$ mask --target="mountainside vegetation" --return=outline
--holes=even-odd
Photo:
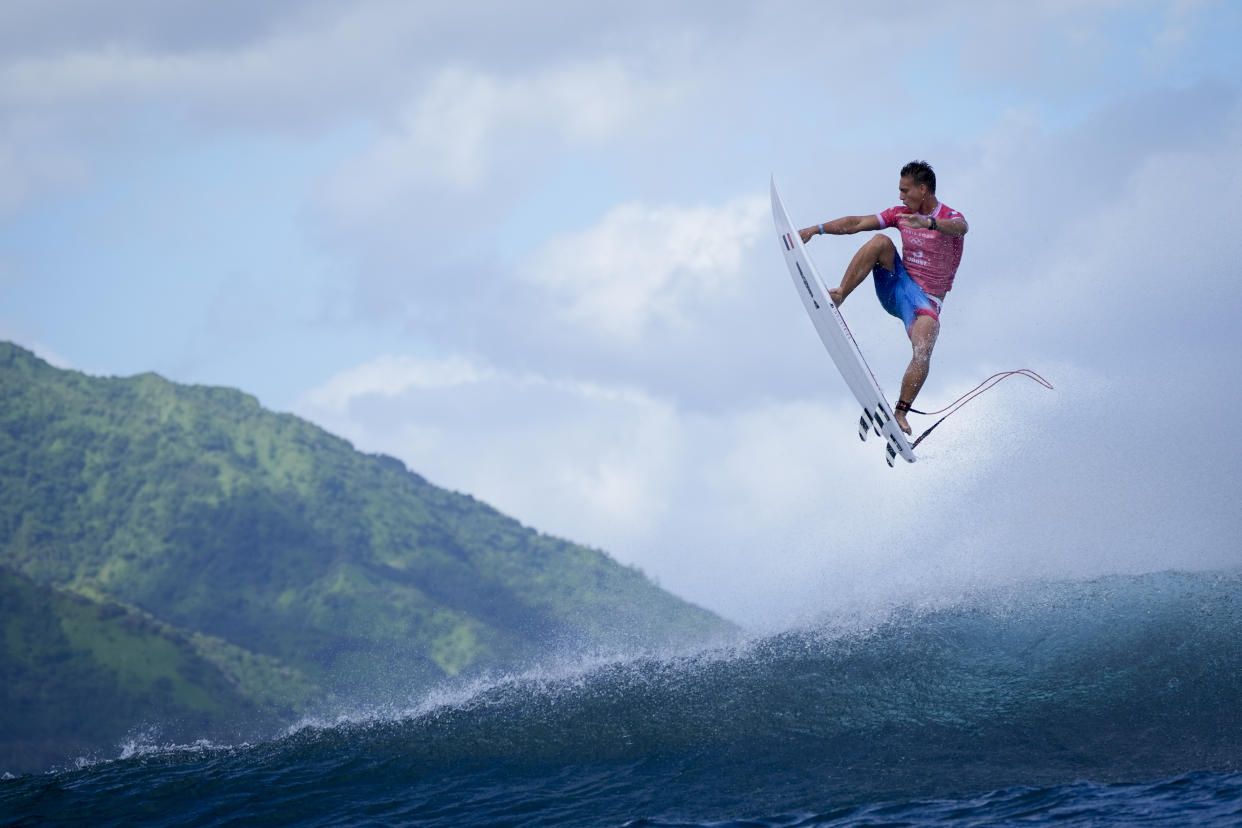
[[[200,641],[134,610],[37,584],[11,570],[0,567],[0,628],[5,632],[0,665],[0,771],[31,770],[94,755],[125,737],[139,739],[156,737],[167,722],[199,738],[232,738],[261,726],[274,726],[316,697],[319,689],[273,660],[254,656],[220,641]]]
[[[169,737],[245,722],[270,722],[337,701],[364,704],[404,698],[450,678],[520,668],[550,654],[672,646],[731,634],[729,623],[658,588],[638,570],[620,565],[604,553],[536,532],[473,498],[434,486],[393,458],[359,453],[350,444],[295,416],[265,411],[252,396],[226,388],[178,385],[153,374],[106,379],[54,368],[18,346],[0,342],[0,607],[2,667],[8,703],[33,714],[0,719],[0,770],[32,770],[56,751],[31,751],[30,744],[106,746],[146,720],[178,723]],[[109,699],[77,728],[65,726],[75,699],[88,695]]]

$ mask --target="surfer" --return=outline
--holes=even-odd
[[[961,259],[968,223],[962,214],[937,201],[936,178],[932,167],[924,161],[911,161],[900,170],[899,187],[901,204],[873,215],[843,217],[798,231],[804,243],[819,234],[845,235],[898,227],[903,244],[900,256],[891,237],[879,232],[861,247],[848,266],[839,286],[828,291],[837,306],[871,273],[879,301],[887,312],[903,321],[912,345],[912,359],[902,379],[901,391],[893,416],[905,434],[912,434],[906,415],[928,376],[931,355],[939,332],[939,313],[946,294],[950,290]]]

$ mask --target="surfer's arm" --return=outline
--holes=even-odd
[[[804,243],[809,241],[811,237],[821,234],[842,235],[848,235],[864,231],[881,230],[882,226],[879,219],[876,215],[865,215],[863,216],[847,216],[800,230],[800,235]]]
[[[933,229],[945,235],[958,237],[966,235],[969,229],[966,220],[962,217],[940,220],[922,216],[903,216],[900,222],[903,226],[926,229]],[[931,222],[935,221],[934,228]]]

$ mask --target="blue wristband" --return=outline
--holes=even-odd
[[[819,224],[819,229],[821,234],[826,234],[826,231],[823,224],[821,224],[823,223]]]

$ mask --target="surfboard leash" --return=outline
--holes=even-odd
[[[912,450],[918,446],[935,428],[967,404],[982,394],[988,391],[1007,378],[1018,375],[1023,376],[1051,390],[1055,387],[1050,382],[1031,369],[1018,369],[994,374],[983,381],[973,389],[945,407],[938,410],[928,412],[906,407],[909,412],[927,416],[944,415],[935,423],[918,437],[911,445]]]

